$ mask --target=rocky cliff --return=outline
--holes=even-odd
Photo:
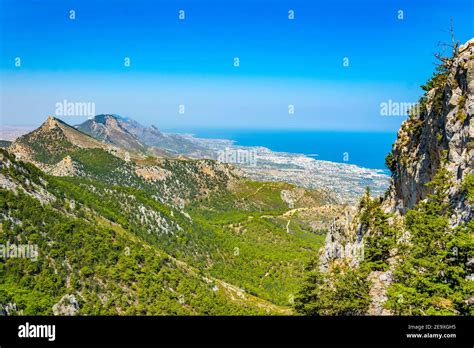
[[[450,224],[453,228],[463,225],[472,220],[474,213],[472,196],[469,200],[465,185],[468,177],[472,178],[474,154],[474,121],[472,116],[474,109],[474,38],[463,45],[455,46],[452,58],[445,58],[431,80],[421,88],[426,91],[399,129],[397,138],[386,161],[392,173],[391,184],[384,197],[372,199],[369,194],[363,197],[358,207],[345,209],[334,221],[327,235],[324,247],[320,250],[319,267],[323,272],[330,272],[334,264],[345,263],[356,269],[364,258],[364,245],[367,252],[367,240],[374,237],[383,238],[383,231],[389,230],[396,237],[391,237],[395,243],[385,261],[386,268],[379,270],[372,270],[368,277],[371,284],[370,295],[372,302],[367,312],[372,315],[393,314],[384,307],[387,289],[392,284],[395,269],[402,259],[397,254],[397,247],[410,240],[410,232],[404,228],[404,216],[408,209],[425,200],[433,193],[433,187],[427,184],[433,181],[437,172],[442,168],[447,169],[449,184],[447,198],[451,213]],[[370,207],[372,216],[367,216]],[[471,258],[466,264],[473,263]]]
[[[451,204],[455,209],[455,213],[452,218],[453,225],[473,219],[473,207],[467,203],[465,194],[461,193],[461,185],[465,177],[473,171],[474,147],[474,122],[472,117],[474,109],[474,39],[470,39],[465,45],[461,45],[457,54],[451,59],[446,61],[446,70],[439,73],[425,86],[426,92],[419,102],[417,107],[413,109],[410,116],[401,126],[392,153],[388,158],[388,163],[392,171],[392,182],[387,196],[383,204],[388,211],[403,213],[431,193],[431,188],[425,185],[433,180],[435,174],[439,168],[444,167],[451,173],[451,188],[449,192]]]
[[[213,153],[209,149],[205,148],[181,135],[164,133],[160,131],[154,125],[147,127],[129,118],[117,115],[101,114],[74,127],[81,131],[102,142],[126,149],[131,152],[138,152],[160,157],[173,157],[181,155],[193,158],[213,158]]]

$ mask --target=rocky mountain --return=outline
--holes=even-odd
[[[105,145],[86,135],[78,131],[56,118],[49,116],[45,122],[37,129],[18,138],[12,143],[8,147],[11,152],[15,154],[18,159],[35,163],[39,165],[53,163],[63,158],[63,155],[74,146],[82,148],[105,148]]]
[[[168,152],[177,155],[184,155],[193,158],[204,158],[202,157],[213,158],[214,154],[206,147],[204,147],[199,144],[180,134],[164,133],[158,130],[156,126],[152,125],[148,127],[143,126],[135,121],[128,119],[128,122],[124,123],[124,127],[131,133],[135,135],[142,142],[148,146],[166,150]]]
[[[146,153],[146,145],[142,144],[138,138],[127,130],[126,125],[129,121],[126,119],[116,115],[98,115],[91,119],[75,127],[75,128],[84,133],[89,135],[94,138],[105,143],[114,145],[128,150],[132,152],[139,152]]]
[[[297,305],[299,311],[306,314],[381,315],[390,314],[415,315],[447,315],[457,314],[472,315],[474,301],[474,147],[474,38],[463,45],[454,45],[452,57],[443,57],[431,79],[423,87],[424,93],[401,126],[391,152],[385,160],[392,173],[391,184],[384,197],[372,198],[369,191],[362,197],[357,207],[347,207],[333,222],[316,262],[309,267],[311,273],[300,294]],[[354,287],[343,285],[350,281],[358,286]]]
[[[158,157],[143,152],[126,150],[131,133],[118,123],[111,121],[115,130],[106,136],[120,136],[122,140],[113,144],[99,140],[50,116],[41,127],[17,139],[0,153],[0,245],[36,245],[39,251],[38,260],[14,258],[0,259],[0,314],[134,314],[139,315],[162,314],[292,314],[291,303],[305,264],[320,247],[332,217],[337,214],[339,207],[324,192],[299,188],[289,184],[251,181],[239,175],[239,171],[230,165],[207,159],[196,160]]]
[[[96,139],[71,126],[56,118],[50,116],[39,128],[17,139],[6,148],[19,160],[30,162],[47,173],[57,176],[77,176],[86,177],[117,185],[137,187],[159,193],[160,199],[180,205],[189,200],[229,186],[237,174],[231,166],[210,160],[202,160],[190,161],[151,156],[151,152],[143,153],[141,148],[136,147],[134,152],[128,145],[135,140],[133,136],[115,122],[116,118],[107,118],[106,124],[115,124],[123,130],[109,133],[115,135],[124,134],[120,141],[115,142],[121,146],[116,146]]]
[[[161,132],[154,125],[146,127],[131,119],[115,115],[97,115],[94,118],[74,127],[98,140],[121,147],[130,151],[136,151],[160,156],[177,156],[182,155],[194,158],[212,158],[213,154],[209,149],[205,148],[183,136],[178,134],[169,134]]]
[[[454,59],[446,61],[447,65],[443,69],[436,77],[423,87],[426,92],[417,107],[412,112],[410,118],[403,123],[400,129],[392,152],[389,156],[389,165],[393,174],[390,190],[384,204],[390,211],[398,211],[402,214],[432,193],[432,187],[425,185],[432,181],[438,170],[442,167],[447,169],[450,174],[450,185],[449,196],[451,204],[455,209],[453,220],[453,224],[458,224],[472,219],[474,213],[472,205],[468,204],[466,197],[462,192],[462,183],[466,177],[473,173],[474,149],[474,122],[472,118],[474,111],[474,39],[460,46]]]
[[[144,158],[144,155],[132,152],[131,154],[123,148],[106,144],[97,140],[54,117],[49,116],[45,122],[38,128],[18,138],[7,146],[8,151],[16,156],[17,159],[30,162],[47,172],[54,169],[53,167],[70,154],[73,153],[78,155],[88,149],[96,151],[103,151],[114,155],[122,159],[127,157],[140,158]]]
[[[386,213],[395,213],[394,219],[401,218],[410,209],[433,193],[433,187],[427,184],[433,181],[440,168],[445,168],[449,174],[449,203],[453,210],[453,215],[449,217],[454,226],[472,220],[473,208],[463,184],[474,173],[474,93],[474,38],[461,46],[453,58],[447,61],[447,66],[424,87],[425,92],[407,120],[400,127],[392,152],[387,157],[387,165],[392,171],[391,185],[381,200],[381,206]],[[356,248],[356,244],[362,245],[365,231],[360,222],[360,210],[351,208],[334,221],[327,238],[327,248],[322,254],[323,264],[327,264],[327,256],[336,248]]]

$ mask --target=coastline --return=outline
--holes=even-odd
[[[335,200],[342,204],[356,204],[368,186],[374,196],[382,196],[389,185],[390,177],[387,170],[370,168],[350,163],[343,163],[320,159],[315,153],[308,154],[291,152],[275,151],[263,146],[252,146],[238,145],[236,141],[231,139],[207,138],[199,137],[191,133],[168,132],[164,134],[175,134],[193,142],[197,145],[208,150],[204,153],[197,153],[190,157],[199,158],[210,158],[234,165],[241,171],[242,175],[256,181],[285,182],[310,189],[322,189],[334,195]],[[29,132],[31,127],[11,126],[2,126],[4,131],[8,131],[8,139],[13,139]]]
[[[234,165],[240,169],[244,175],[251,179],[259,181],[277,181],[286,182],[311,189],[321,189],[333,192],[337,201],[342,204],[356,204],[368,186],[374,196],[382,196],[389,186],[390,178],[386,170],[366,168],[353,164],[335,162],[317,159],[301,153],[277,152],[261,146],[247,146],[237,145],[234,140],[201,138],[186,133],[186,138],[203,147],[210,149],[215,155],[214,159]]]

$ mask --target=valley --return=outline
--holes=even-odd
[[[233,166],[209,160],[159,158],[99,141],[50,116],[40,128],[18,139],[2,152],[1,172],[2,242],[39,243],[39,261],[8,259],[2,265],[2,282],[0,294],[12,304],[10,314],[52,314],[55,307],[71,307],[64,299],[75,297],[73,314],[288,314],[292,312],[290,300],[296,292],[307,261],[322,246],[331,216],[337,213],[335,202],[323,191],[302,189],[290,184],[255,182],[240,176]]]

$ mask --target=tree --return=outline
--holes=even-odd
[[[320,271],[318,261],[315,259],[308,264],[307,271],[307,276],[304,282],[303,286],[295,299],[295,308],[297,312],[307,315],[362,315],[366,313],[371,301],[369,294],[370,287],[370,283],[367,279],[368,274],[365,268],[354,269],[345,263],[333,264],[330,272],[324,273]]]
[[[394,227],[390,225],[388,221],[389,215],[383,212],[381,208],[381,202],[379,198],[372,199],[370,195],[370,190],[367,188],[366,192],[359,202],[359,220],[365,233],[364,238],[364,259],[363,263],[371,270],[386,270],[388,267],[388,260],[390,256],[390,251],[394,248],[396,232]]]
[[[389,299],[386,305],[399,315],[466,315],[473,311],[467,305],[467,298],[472,295],[473,288],[472,281],[467,280],[468,270],[466,265],[469,258],[473,258],[474,250],[474,241],[473,237],[474,225],[472,221],[467,224],[454,229],[450,227],[449,218],[451,211],[448,199],[447,191],[450,185],[450,176],[445,168],[441,168],[436,174],[434,179],[429,185],[433,190],[426,201],[420,202],[415,208],[408,211],[405,220],[405,226],[411,235],[410,245],[395,272],[395,281],[388,291]]]

